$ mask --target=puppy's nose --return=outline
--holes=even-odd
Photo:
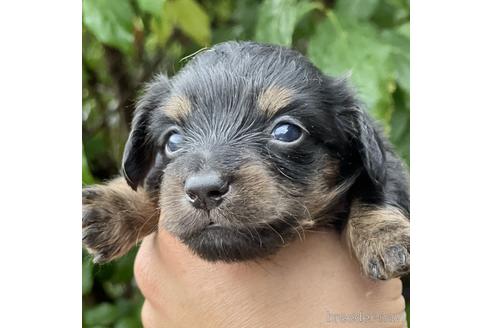
[[[222,202],[224,196],[229,190],[229,182],[215,171],[211,171],[190,176],[186,181],[184,188],[189,202],[196,208],[208,210],[215,208]]]

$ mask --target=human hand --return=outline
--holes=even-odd
[[[212,327],[216,328],[267,327],[406,327],[401,281],[397,279],[386,281],[374,281],[362,275],[356,262],[352,260],[336,232],[307,232],[303,241],[296,240],[268,259],[231,264],[207,262],[192,254],[189,249],[164,230],[144,238],[135,262],[135,276],[139,287],[146,299],[142,311],[142,322],[146,328],[171,327]]]

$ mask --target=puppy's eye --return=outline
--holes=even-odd
[[[177,132],[173,132],[168,138],[166,145],[166,152],[168,155],[172,154],[176,152],[181,148],[181,144],[183,140],[183,138],[181,134]]]
[[[272,132],[272,135],[273,139],[284,142],[289,142],[287,143],[293,142],[297,140],[301,137],[303,133],[301,128],[298,126],[294,124],[285,122],[283,122],[276,125]]]

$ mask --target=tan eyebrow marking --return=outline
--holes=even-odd
[[[265,113],[270,117],[274,115],[277,111],[286,106],[290,103],[293,97],[293,91],[286,88],[274,86],[271,86],[261,92],[258,98],[258,103],[259,109]]]
[[[191,102],[187,97],[179,95],[180,96],[172,96],[164,106],[164,111],[166,115],[173,119],[178,120],[184,119],[191,111]]]

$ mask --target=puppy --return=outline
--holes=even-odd
[[[123,158],[122,176],[104,185],[97,185],[83,190],[83,243],[97,262],[107,262],[124,254],[144,237],[161,227],[175,235],[196,254],[205,260],[231,262],[261,258],[272,254],[295,238],[302,238],[304,230],[335,229],[340,232],[364,273],[374,279],[383,280],[403,275],[409,271],[409,197],[406,171],[387,141],[345,82],[324,75],[298,52],[281,47],[250,42],[225,42],[198,54],[172,79],[162,75],[155,78],[147,87],[137,106]]]

